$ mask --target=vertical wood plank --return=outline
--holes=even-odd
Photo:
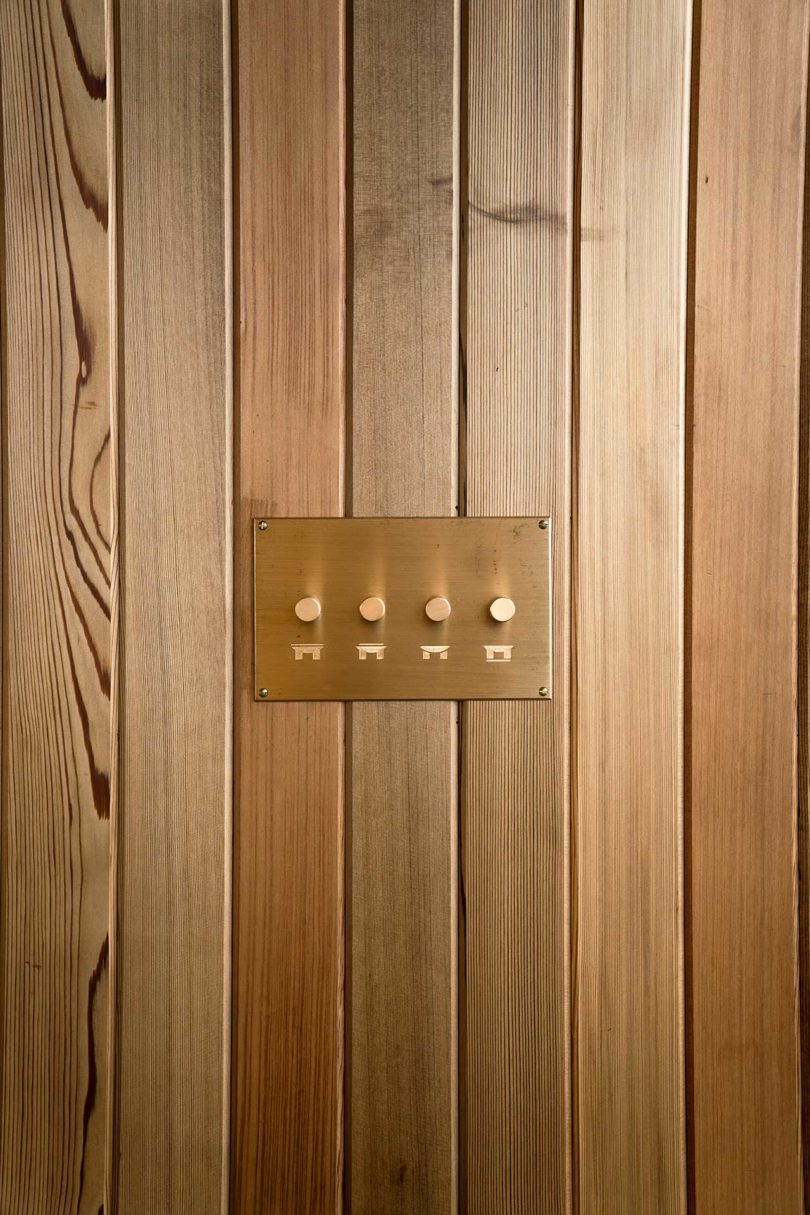
[[[0,65],[3,117],[3,495],[3,747],[0,941],[0,1210],[97,1213],[104,1201],[107,1074],[110,764],[113,707],[111,680],[114,588],[112,472],[110,442],[108,185],[105,23],[103,6],[84,7],[74,13],[52,0],[0,5]]]
[[[349,1196],[353,1212],[453,1212],[457,1189],[456,906],[456,705],[445,703],[357,704],[351,708],[349,1113]],[[352,512],[356,515],[445,515],[456,511],[457,423],[454,364],[454,66],[455,20],[453,0],[420,0],[408,6],[392,0],[356,0],[353,16],[353,159]]]
[[[803,1211],[798,1080],[796,873],[796,504],[801,240],[808,6],[806,0],[782,0],[764,7],[702,0],[698,140],[696,160],[692,586],[691,779],[691,902],[694,1190],[696,1210]]]
[[[232,600],[230,586],[231,437],[228,320],[230,307],[225,252],[228,229],[224,152],[224,15],[221,0],[138,0],[118,5],[119,161],[119,315],[122,464],[122,711],[116,976],[118,1015],[115,1159],[118,1213],[220,1211],[223,1191],[226,877],[231,785]]]
[[[342,1],[238,0],[236,36],[238,72],[237,161],[239,248],[239,409],[237,543],[237,805],[235,867],[232,1211],[250,1215],[260,1211],[335,1211],[340,1201],[342,1170],[343,828],[343,706],[332,704],[255,704],[253,674],[252,517],[340,515],[343,511],[344,435],[344,10]]]
[[[576,867],[578,890],[575,1030],[577,1081],[580,1210],[681,1212],[685,1210],[685,1163],[682,944],[683,458],[685,334],[686,203],[688,191],[688,98],[691,46],[691,0],[670,0],[651,6],[642,0],[584,9],[582,32],[581,268],[576,587],[577,716]]]
[[[570,1199],[570,1108],[568,1074],[568,865],[569,715],[568,672],[572,228],[573,46],[574,4],[484,0],[470,6],[468,72],[467,343],[467,508],[470,515],[551,514],[553,530],[554,700],[550,703],[469,703],[464,709],[462,853],[466,987],[466,1167],[469,1212],[564,1212]]]

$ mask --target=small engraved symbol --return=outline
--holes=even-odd
[[[296,662],[302,660],[305,655],[311,655],[313,661],[320,660],[323,644],[292,644]]]
[[[439,659],[445,661],[447,660],[449,649],[449,645],[423,645],[421,648],[423,660],[428,661],[435,655],[438,655]]]
[[[486,659],[487,662],[511,662],[513,645],[485,645]]]
[[[363,644],[357,646],[360,660],[366,660],[368,656],[374,656],[379,661],[384,659],[385,644]]]

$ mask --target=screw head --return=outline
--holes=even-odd
[[[539,695],[544,698],[547,698],[549,694],[549,691],[547,687],[544,686],[539,688]]]
[[[539,527],[544,530],[549,527],[549,517],[545,517],[540,519],[539,523]]]
[[[263,699],[267,698],[269,694],[268,689],[263,687],[259,689],[259,697]]]
[[[258,529],[261,531],[266,531],[268,527],[268,524],[266,520],[260,520],[258,524]]]

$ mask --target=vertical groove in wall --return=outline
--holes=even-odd
[[[226,428],[224,458],[225,464],[225,596],[232,609],[226,616],[226,705],[223,793],[225,809],[223,839],[223,912],[222,1107],[221,1215],[228,1215],[230,1206],[231,1054],[233,967],[233,854],[235,785],[235,729],[236,649],[233,605],[235,581],[234,559],[235,505],[235,383],[236,377],[234,323],[237,301],[235,294],[234,187],[235,130],[233,101],[237,88],[235,49],[233,44],[232,7],[235,0],[222,0],[223,104],[223,167],[224,187],[222,235],[226,306],[225,313],[225,396]]]
[[[463,420],[462,365],[462,308],[466,308],[466,257],[462,228],[467,191],[467,109],[465,44],[468,0],[454,0],[453,10],[452,175],[452,257],[451,280],[452,302],[450,335],[451,351],[451,410],[455,426],[454,443],[451,447],[451,483],[455,514],[459,515],[466,504],[466,431]],[[454,970],[452,985],[453,1052],[451,1068],[451,1086],[454,1097],[451,1109],[452,1135],[455,1156],[454,1201],[457,1211],[467,1211],[466,1145],[462,1138],[462,1129],[466,1122],[466,1089],[463,1074],[462,1054],[464,1047],[466,991],[466,976],[463,958],[463,894],[461,864],[461,819],[463,764],[463,703],[456,702],[451,711],[451,846],[453,891],[451,897],[453,943],[450,960]]]
[[[9,559],[8,492],[8,331],[6,231],[5,112],[4,68],[0,54],[0,1011],[5,1007],[5,968],[3,964],[7,918],[4,905],[5,883],[2,879],[7,851],[7,800],[9,721],[8,683],[9,641],[8,616],[8,571]],[[7,1052],[3,1049],[0,1053],[0,1095],[5,1091],[4,1070]]]
[[[582,53],[585,0],[576,0],[573,24],[572,181],[571,361],[570,492],[571,513],[570,554],[570,598],[569,613],[570,645],[568,691],[570,698],[569,741],[569,800],[568,813],[569,847],[568,872],[570,890],[568,936],[570,986],[569,991],[569,1029],[570,1155],[570,1207],[573,1215],[580,1214],[579,1067],[577,1012],[578,1006],[578,838],[577,799],[578,777],[578,700],[577,597],[579,558],[580,336],[581,262],[582,99]]]
[[[456,513],[462,516],[467,514],[467,369],[466,362],[468,303],[468,247],[467,232],[469,169],[469,0],[456,0],[455,11],[454,58],[454,322],[453,336],[456,346],[453,363],[454,397],[457,404]],[[458,704],[456,746],[457,771],[456,846],[458,860],[457,889],[457,1116],[458,1138],[458,1210],[464,1213],[469,1209],[467,1134],[467,986],[466,963],[466,898],[461,860],[463,845],[463,808],[465,797],[465,707],[463,702]]]
[[[343,176],[344,269],[343,292],[344,322],[343,365],[344,387],[343,509],[346,516],[353,515],[353,420],[354,262],[354,64],[354,0],[346,0],[343,21],[342,51],[344,66],[344,85],[342,114],[344,171]],[[341,1080],[342,1116],[339,1148],[341,1163],[341,1185],[337,1200],[338,1210],[351,1212],[352,1178],[352,1008],[351,999],[353,975],[352,958],[352,817],[353,793],[352,783],[353,705],[347,702],[344,706],[343,763],[344,850],[343,855],[343,927],[342,1048],[343,1068]]]
[[[457,350],[455,356],[457,387],[456,395],[458,414],[456,469],[457,489],[456,513],[462,516],[467,514],[467,392],[468,281],[469,147],[469,40],[470,0],[457,0],[457,33],[455,54],[459,61],[457,70],[458,80],[454,138],[456,146],[456,189],[457,267],[455,276],[457,300]]]
[[[800,1096],[803,1198],[805,1211],[810,1211],[810,147],[810,91],[806,86],[801,278],[799,396],[797,603],[797,838],[800,1066]]]
[[[350,295],[351,256],[353,249],[353,234],[349,232],[351,197],[351,130],[352,60],[350,48],[352,0],[343,0],[339,12],[339,83],[338,90],[339,132],[340,232],[342,259],[339,284],[341,326],[340,361],[340,385],[342,405],[342,426],[340,436],[341,474],[340,478],[341,512],[346,514],[352,472],[351,387],[351,367],[348,314]],[[351,723],[349,707],[344,703],[341,715],[341,812],[337,874],[338,932],[335,944],[337,975],[336,1075],[335,1162],[336,1174],[334,1200],[335,1215],[340,1215],[345,1199],[347,1101],[345,1097],[347,1066],[347,950],[348,946],[347,907],[347,874],[346,870],[348,809],[347,792],[350,793],[349,754]]]
[[[230,864],[231,868],[231,949],[225,965],[230,967],[231,1001],[230,1006],[228,1051],[228,1158],[226,1162],[229,1210],[233,1205],[233,1146],[236,1140],[236,1113],[234,1067],[237,1047],[236,1036],[237,971],[236,938],[239,919],[238,842],[239,787],[241,776],[240,714],[235,703],[239,692],[240,636],[241,621],[237,611],[237,596],[242,583],[243,546],[240,542],[240,496],[241,492],[240,459],[242,438],[241,383],[240,369],[242,349],[240,316],[241,282],[240,243],[241,239],[240,166],[239,0],[223,0],[229,17],[230,89],[227,124],[230,130],[229,172],[227,176],[230,206],[230,223],[226,227],[225,239],[230,240],[231,290],[232,306],[229,321],[231,342],[232,420],[232,442],[231,465],[233,483],[230,516],[232,532],[231,572],[234,602],[234,619],[232,645],[232,755]]]

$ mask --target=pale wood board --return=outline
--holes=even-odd
[[[628,1211],[685,1212],[685,1161],[682,860],[683,556],[686,210],[688,187],[688,96],[691,55],[690,0],[625,0],[617,5],[584,9],[582,31],[580,338],[575,517],[577,562],[574,574],[576,677],[575,867],[577,888],[574,991],[575,1097],[579,1210],[625,1215]]]
[[[694,1198],[696,1210],[799,1213],[803,1206],[798,1075],[796,872],[796,481],[798,461],[800,283],[808,5],[805,0],[779,0],[764,7],[703,0],[700,47],[699,118],[695,181],[695,318],[694,327],[691,750],[691,966]]]
[[[348,1200],[354,1213],[455,1211],[457,1184],[456,916],[457,912],[456,705],[441,703],[355,704],[351,707],[349,867],[348,1148]],[[359,515],[447,515],[456,510],[457,424],[454,313],[454,87],[456,23],[453,0],[418,0],[413,5],[357,0],[353,14],[352,514]]]
[[[468,70],[467,335],[467,513],[552,515],[553,536],[554,700],[550,703],[468,703],[464,710],[462,858],[466,987],[464,1084],[467,1209],[471,1212],[565,1212],[570,1199],[570,1106],[568,1072],[568,923],[569,719],[568,672],[571,344],[574,3],[485,2],[470,8]]]
[[[224,16],[221,0],[130,0],[117,6],[119,306],[122,557],[122,706],[116,957],[117,1022],[115,1155],[117,1214],[216,1212],[222,1208],[226,1112],[223,1099],[227,998],[225,979],[227,873],[230,869],[232,602],[230,587],[231,409],[226,231]]]
[[[96,1215],[104,1201],[107,1078],[110,762],[114,713],[111,689],[114,587],[112,474],[110,441],[108,185],[105,22],[103,6],[38,2],[0,5],[0,68],[3,115],[3,439],[4,511],[2,866],[0,880],[0,1206],[4,1212],[71,1211]]]
[[[343,839],[343,705],[330,704],[263,704],[253,701],[252,517],[264,515],[335,515],[343,512],[344,446],[344,12],[342,0],[318,0],[304,7],[292,0],[239,0],[234,34],[238,77],[236,138],[239,309],[236,576],[237,609],[236,792],[235,862],[232,1212],[252,1215],[259,1211],[335,1211],[340,1200],[342,1175]]]

